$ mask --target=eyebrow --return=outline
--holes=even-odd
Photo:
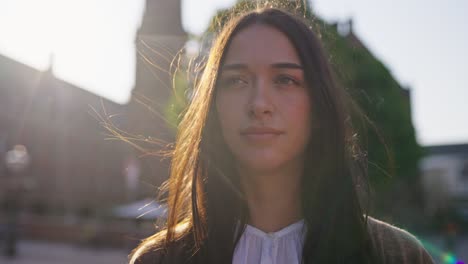
[[[277,63],[271,64],[271,67],[274,68],[280,68],[295,69],[299,69],[303,70],[303,66],[300,65],[295,63],[289,63],[283,62],[285,63]],[[232,64],[223,65],[222,70],[235,70],[246,69],[248,68],[246,64],[236,63]]]
[[[302,71],[303,67],[304,66],[294,63],[276,63],[271,65],[273,66],[271,67],[276,68],[284,68],[297,69],[301,69]]]

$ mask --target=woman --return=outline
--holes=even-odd
[[[194,92],[192,101],[179,128],[168,185],[169,194],[168,199],[169,213],[165,229],[144,241],[132,254],[130,263],[387,263],[433,263],[430,257],[415,238],[406,232],[369,217],[362,206],[357,187],[365,177],[364,166],[350,122],[349,100],[342,89],[335,84],[326,56],[316,35],[306,24],[286,12],[271,7],[242,15],[230,22],[219,34],[210,52],[205,69]]]

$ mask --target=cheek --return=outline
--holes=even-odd
[[[229,140],[229,136],[230,132],[234,131],[236,126],[238,117],[237,116],[237,112],[239,107],[237,107],[233,100],[227,100],[227,96],[218,96],[216,99],[216,108],[218,120],[217,120],[221,130],[222,135],[225,140]]]
[[[288,123],[291,128],[294,127],[295,134],[300,137],[307,142],[308,142],[311,129],[311,108],[310,103],[307,96],[301,96],[299,99],[294,101],[290,106],[288,110],[288,114],[287,118],[289,121]]]
[[[226,122],[226,119],[229,119],[230,117],[229,113],[231,112],[228,105],[225,104],[229,102],[226,102],[222,96],[218,96],[216,99],[216,108],[217,116],[218,120],[217,120],[220,125],[220,128],[224,130],[224,127],[230,122]]]

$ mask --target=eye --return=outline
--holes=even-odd
[[[274,81],[275,83],[276,84],[284,86],[295,85],[293,86],[298,86],[302,83],[301,82],[297,80],[293,77],[286,75],[280,75],[276,77]]]
[[[229,88],[242,87],[248,84],[248,81],[240,76],[231,76],[227,77],[221,78],[220,82],[220,86],[224,88]]]

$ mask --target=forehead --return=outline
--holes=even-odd
[[[256,24],[243,29],[234,36],[227,51],[224,63],[226,64],[230,63],[253,64],[259,65],[262,64],[271,64],[281,62],[288,62],[300,64],[300,60],[294,47],[286,35],[271,26]]]

